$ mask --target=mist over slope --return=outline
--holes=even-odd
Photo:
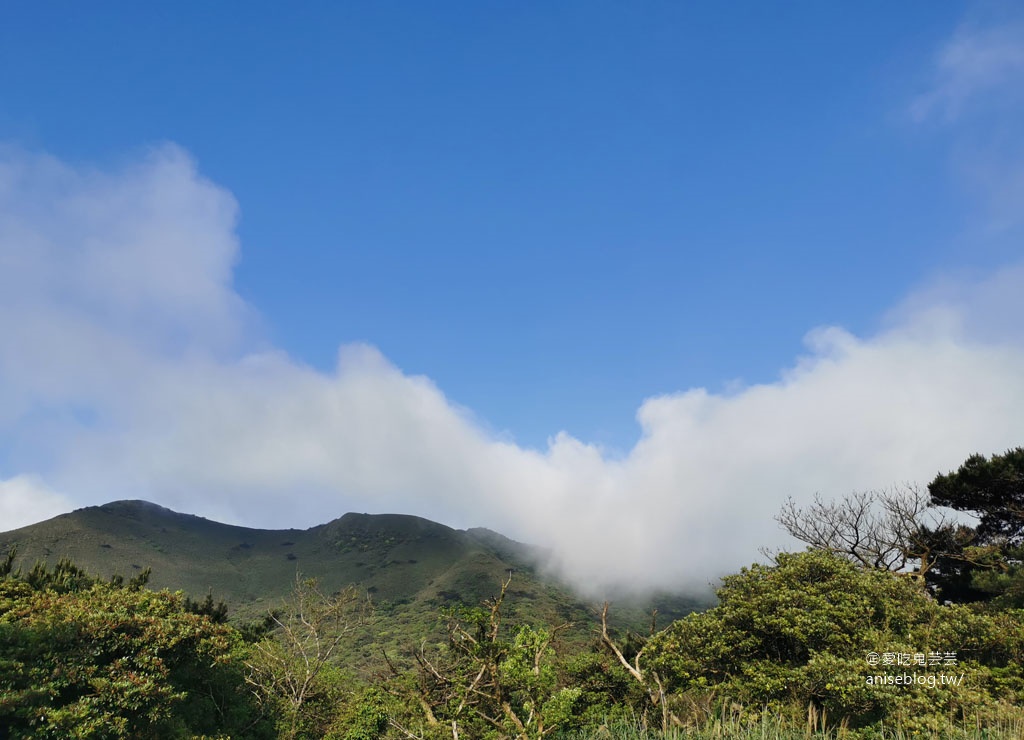
[[[52,563],[66,556],[88,571],[106,577],[117,574],[129,577],[151,567],[150,588],[180,590],[199,598],[209,593],[228,604],[238,616],[255,616],[277,606],[293,587],[296,577],[314,578],[328,594],[352,585],[367,593],[373,602],[391,609],[434,616],[440,607],[453,604],[477,605],[498,592],[502,580],[513,577],[508,601],[514,613],[529,613],[532,620],[590,622],[595,603],[544,573],[541,551],[486,529],[458,530],[416,516],[392,514],[378,515],[351,513],[310,529],[266,530],[229,525],[178,512],[145,501],[131,500],[80,509],[33,525],[0,534],[0,554],[17,547],[19,564],[26,569],[39,560]],[[621,615],[632,617],[652,604],[670,619],[708,602],[708,593],[697,596],[663,594],[652,600],[624,599]]]

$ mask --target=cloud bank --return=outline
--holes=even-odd
[[[487,432],[427,378],[405,374],[369,345],[342,346],[334,372],[322,373],[281,352],[261,347],[250,310],[232,288],[231,271],[240,250],[234,231],[236,205],[228,193],[203,178],[185,151],[166,145],[115,172],[84,171],[46,157],[8,149],[0,160],[0,524],[5,530],[76,506],[132,497],[251,526],[309,526],[351,510],[412,512],[462,526],[479,524],[550,547],[559,570],[580,585],[700,586],[758,557],[758,547],[788,544],[772,518],[787,495],[837,494],[930,476],[958,465],[968,453],[1000,451],[1024,441],[1024,343],[1015,318],[1024,315],[1024,268],[1011,266],[980,279],[936,281],[893,310],[883,331],[861,338],[833,326],[810,331],[804,353],[774,381],[718,394],[700,388],[645,400],[636,413],[643,437],[625,457],[611,458],[598,447],[559,432],[544,450],[525,449]]]

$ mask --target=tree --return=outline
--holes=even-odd
[[[641,719],[651,706],[647,692],[647,685],[636,680],[613,655],[593,650],[583,650],[568,657],[563,667],[566,685],[580,689],[580,695],[573,707],[574,724],[584,728],[619,723],[634,723],[639,713]],[[620,650],[627,658],[634,654],[628,641]]]
[[[260,701],[281,715],[282,735],[292,739],[305,733],[322,737],[334,711],[332,660],[341,642],[363,623],[369,610],[369,601],[354,586],[329,596],[320,590],[315,579],[304,579],[297,575],[291,597],[283,603],[281,609],[269,614],[274,629],[270,635],[254,645],[252,654],[247,663],[248,670],[247,681]]]
[[[228,619],[228,605],[223,601],[215,602],[213,598],[212,592],[208,592],[204,601],[200,602],[194,600],[186,596],[184,604],[185,610],[191,613],[207,616],[212,622],[219,624],[227,623]]]
[[[1024,606],[1024,478],[1024,448],[1019,447],[989,458],[979,454],[971,455],[957,471],[938,475],[928,486],[931,504],[966,512],[978,518],[978,526],[968,529],[972,537],[962,540],[961,550],[952,550],[938,560],[930,580],[941,598],[957,602],[988,601],[996,608]]]
[[[962,605],[942,606],[929,597],[920,581],[875,569],[867,569],[824,551],[814,550],[801,553],[779,553],[772,564],[756,564],[722,580],[717,606],[705,612],[691,614],[650,639],[643,658],[649,670],[657,670],[677,703],[705,706],[716,697],[760,710],[765,707],[782,714],[807,713],[809,704],[826,712],[835,724],[848,720],[850,727],[900,719],[910,734],[932,735],[952,716],[973,717],[1000,711],[1001,701],[1014,701],[1024,682],[1019,661],[1024,657],[1024,625],[1015,614],[982,615]],[[884,654],[913,656],[955,649],[959,660],[956,670],[970,677],[960,685],[937,691],[916,684],[897,691],[865,681],[865,674],[943,671],[948,669],[881,666]],[[873,654],[880,662],[876,670],[868,661]]]
[[[678,723],[678,718],[670,711],[664,683],[658,671],[646,665],[645,654],[649,642],[645,640],[633,650],[621,648],[610,636],[608,622],[609,603],[605,601],[601,614],[601,644],[612,653],[622,668],[643,688],[648,700],[642,711],[642,721],[646,727],[648,709],[653,708],[659,711],[662,731],[667,732],[671,723]],[[655,633],[656,610],[652,615],[651,634]],[[626,657],[627,653],[632,654],[632,661]]]
[[[970,456],[957,471],[938,475],[928,486],[932,504],[970,513],[979,518],[977,532],[979,544],[1004,543],[1012,546],[1024,544],[1024,447],[1018,447],[990,458],[977,454]]]
[[[36,591],[46,589],[62,593],[67,593],[85,590],[95,584],[103,582],[102,578],[89,574],[68,558],[62,557],[52,568],[44,561],[37,561],[27,573],[21,567],[15,568],[14,564],[17,557],[17,546],[13,546],[0,564],[0,578],[6,578],[25,582]],[[110,585],[137,590],[143,588],[148,583],[152,568],[147,567],[126,582],[123,576],[114,574],[109,581]]]
[[[502,605],[511,581],[511,576],[501,584],[499,595],[486,601],[483,608],[456,608],[445,611],[448,640],[448,652],[438,657],[430,656],[422,645],[415,655],[419,670],[416,697],[425,715],[429,733],[435,736],[442,731],[450,732],[452,738],[512,737],[518,740],[539,740],[565,726],[581,693],[579,688],[559,687],[553,661],[555,656],[551,643],[561,626],[552,630],[525,625],[515,629],[510,640],[502,624]],[[401,728],[407,736],[418,737],[406,728]]]
[[[791,497],[775,518],[792,536],[814,548],[827,551],[868,568],[909,573],[923,579],[942,556],[962,548],[964,542],[971,539],[971,530],[956,524],[932,507],[927,494],[911,484],[880,491],[855,492],[837,501],[824,501],[818,494],[808,508],[800,508]]]
[[[100,581],[67,564],[57,567],[55,579],[44,578],[44,567],[36,568],[24,579],[8,576],[0,580],[0,723],[9,738],[169,738],[219,733],[257,738],[266,736],[260,713],[246,690],[239,657],[242,646],[239,634],[227,626],[213,624],[208,618],[185,611],[183,595]]]

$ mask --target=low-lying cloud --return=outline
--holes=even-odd
[[[6,530],[75,506],[131,497],[253,526],[309,526],[350,510],[408,512],[463,526],[480,524],[552,548],[558,569],[581,585],[699,586],[758,557],[758,548],[788,544],[772,518],[787,495],[838,494],[931,476],[956,466],[969,453],[1000,451],[1024,441],[1024,343],[1014,317],[1024,316],[1024,270],[1014,265],[974,281],[939,280],[893,311],[885,329],[863,338],[831,326],[812,330],[804,353],[771,382],[717,394],[700,388],[644,400],[636,415],[643,437],[623,458],[559,432],[544,450],[526,449],[488,432],[426,377],[405,375],[370,345],[342,346],[334,372],[320,372],[277,350],[261,347],[251,310],[232,289],[231,268],[238,256],[232,196],[201,177],[185,152],[167,145],[116,172],[86,172],[42,156],[7,150],[0,163],[0,528]]]

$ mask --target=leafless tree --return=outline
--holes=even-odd
[[[907,573],[922,579],[941,556],[948,554],[949,544],[955,541],[963,548],[962,533],[967,530],[930,504],[928,493],[911,483],[883,490],[855,492],[835,501],[826,501],[816,494],[812,504],[803,509],[790,497],[775,518],[793,537],[815,548],[830,551],[868,568]]]
[[[318,680],[344,639],[364,622],[370,607],[368,599],[354,586],[332,595],[323,594],[314,579],[303,579],[298,573],[291,597],[282,604],[281,610],[271,613],[274,630],[270,636],[255,645],[252,657],[246,664],[248,669],[246,678],[260,702],[283,702],[287,716],[289,737],[294,737],[298,731],[299,719],[304,707],[319,690]]]
[[[665,691],[663,682],[657,671],[647,669],[641,665],[645,647],[641,647],[633,657],[632,662],[625,657],[623,651],[611,637],[609,633],[607,616],[609,609],[609,602],[604,602],[601,614],[601,641],[612,653],[624,668],[643,688],[652,707],[660,710],[662,731],[667,732],[671,723],[681,724],[680,720],[669,710],[667,695]],[[652,612],[652,635],[654,631],[656,612]]]

